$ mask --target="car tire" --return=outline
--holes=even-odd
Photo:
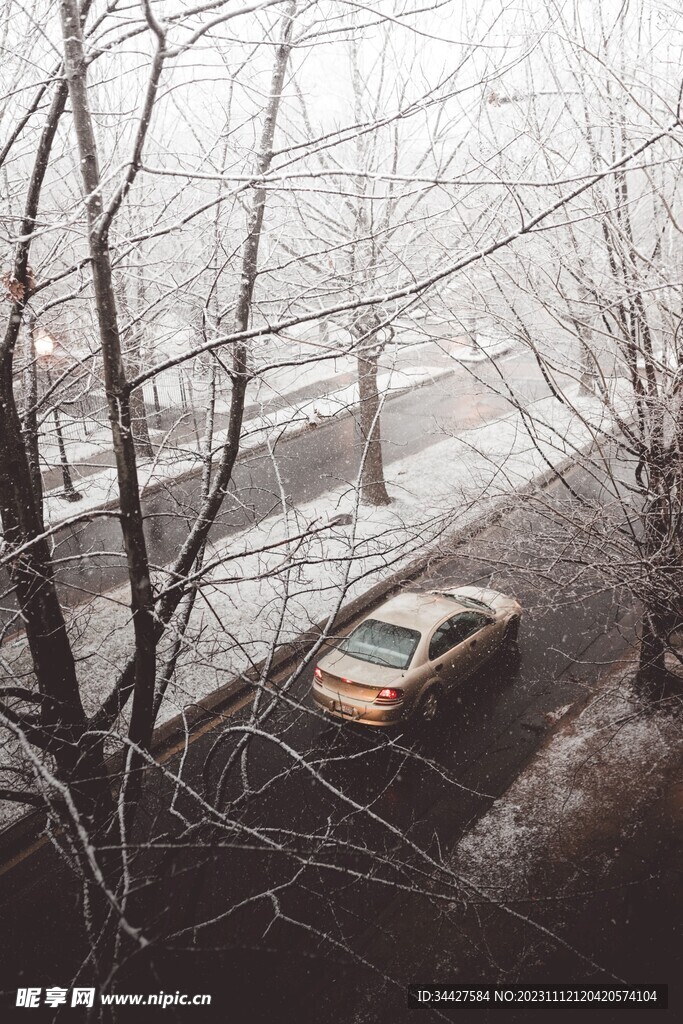
[[[421,698],[415,713],[415,718],[418,723],[429,726],[434,725],[440,718],[443,699],[443,694],[439,686],[432,686]]]
[[[509,645],[517,642],[520,628],[520,617],[515,616],[508,621],[504,635],[504,643]]]

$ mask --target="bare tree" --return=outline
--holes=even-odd
[[[118,258],[111,241],[112,227],[138,175],[165,65],[170,58],[170,43],[150,4],[142,4],[143,22],[133,25],[134,34],[148,33],[153,45],[141,107],[122,174],[107,200],[100,168],[101,158],[91,110],[90,64],[84,32],[89,6],[65,0],[61,7],[64,44],[64,78],[56,77],[53,101],[45,118],[29,184],[13,268],[6,281],[11,307],[2,348],[3,367],[1,412],[0,485],[5,552],[10,552],[11,581],[31,652],[35,688],[11,687],[3,695],[11,700],[2,713],[54,763],[56,783],[70,794],[63,821],[100,835],[117,823],[105,757],[104,734],[116,723],[130,698],[132,706],[126,731],[131,747],[130,770],[142,764],[141,753],[149,747],[159,702],[155,695],[158,642],[184,595],[186,587],[172,587],[155,597],[145,534],[134,432],[134,393],[126,373],[114,276]],[[57,589],[48,532],[44,527],[36,467],[35,385],[28,357],[27,414],[22,428],[14,387],[13,364],[20,328],[37,288],[28,264],[45,177],[69,96],[87,219],[87,265],[92,276],[93,302],[99,327],[100,351],[116,467],[119,521],[125,549],[134,639],[113,689],[100,708],[86,713],[67,622]],[[244,399],[248,378],[245,343],[234,345],[229,428],[197,519],[175,562],[174,580],[188,578],[223,501],[239,448]],[[257,175],[267,171],[288,60],[295,7],[290,3],[282,19],[282,37],[275,50],[271,97],[263,124]],[[237,330],[248,326],[266,193],[257,190],[251,203],[237,303]],[[132,812],[139,772],[127,789]],[[92,866],[85,855],[84,872],[92,880]],[[32,710],[17,711],[17,701]]]
[[[47,43],[32,97],[19,102],[4,150],[8,199],[3,212],[15,253],[6,277],[8,321],[0,351],[0,507],[9,595],[17,609],[5,631],[26,630],[12,664],[4,662],[0,711],[8,752],[3,799],[47,810],[52,838],[82,883],[90,956],[106,989],[130,958],[206,936],[220,948],[239,946],[243,908],[267,908],[260,936],[284,922],[324,949],[363,960],[356,913],[368,894],[396,892],[457,920],[460,900],[489,897],[462,879],[414,813],[398,825],[387,807],[405,772],[424,773],[432,786],[460,790],[459,770],[406,737],[367,740],[349,757],[343,734],[328,744],[302,682],[347,597],[443,535],[453,520],[453,507],[426,508],[414,522],[388,520],[381,428],[380,360],[405,311],[452,278],[456,294],[473,295],[479,312],[525,341],[551,395],[594,439],[586,470],[611,488],[613,515],[567,488],[572,507],[552,508],[558,544],[572,524],[569,558],[646,605],[642,667],[659,669],[680,619],[681,372],[680,283],[669,264],[677,232],[679,100],[628,79],[627,12],[598,11],[600,58],[595,63],[561,9],[543,15],[500,68],[483,45],[498,19],[476,4],[453,71],[454,38],[417,5],[360,13],[334,3],[304,8],[290,0],[234,8],[225,0],[166,12],[152,0],[124,9],[61,1],[62,39],[57,55]],[[247,403],[256,383],[341,353],[357,359],[361,461],[359,477],[334,496],[344,514],[321,520],[292,506],[277,420],[258,427],[262,444],[241,477]],[[115,475],[114,494],[66,521],[81,544],[75,555],[48,515],[40,477],[40,417],[75,381],[86,388],[102,369]],[[154,463],[169,451],[153,512],[143,506],[150,448],[144,425],[145,390],[182,371],[208,380],[204,425],[192,450],[177,416],[154,450]],[[39,396],[30,333],[54,311],[80,325],[97,322],[96,340]],[[197,765],[190,733],[199,675],[219,684],[247,674],[255,698],[211,736],[209,754]],[[343,53],[347,90],[341,126],[319,118],[305,75],[306,56],[330,44]],[[69,603],[66,563],[103,575],[113,560],[126,587]],[[547,465],[547,424],[536,420],[499,371],[491,371]],[[172,764],[151,754],[155,722],[175,706],[181,750]],[[321,334],[316,352],[289,343],[287,330],[323,322],[349,332],[341,347]],[[232,516],[258,520],[235,548],[212,546],[211,528]],[[420,67],[398,30],[443,47],[445,69]],[[305,798],[291,819],[288,787],[303,781],[332,806],[313,821]],[[118,523],[126,557],[84,531],[88,520]],[[155,566],[150,539],[166,519],[174,553]],[[377,754],[388,755],[381,772],[349,779],[348,767]],[[131,120],[110,82],[132,80],[138,114]],[[492,495],[476,481],[462,502],[472,518]],[[256,866],[249,896],[239,889],[241,857]],[[635,465],[635,482],[615,470],[612,446]],[[225,36],[225,25],[240,14],[249,19],[242,38]],[[553,133],[560,122],[573,146],[557,149]],[[294,652],[278,675],[282,645],[295,639]],[[211,100],[214,74],[226,91],[216,108]],[[121,278],[129,272],[136,282],[122,299]],[[252,513],[253,492],[265,492],[264,505]],[[181,882],[168,893],[164,869]],[[225,885],[216,909],[211,884]],[[90,665],[109,669],[93,681]],[[183,487],[202,474],[195,494]],[[189,864],[193,894],[183,890]]]
[[[642,681],[659,693],[667,653],[678,658],[676,635],[683,621],[681,578],[681,303],[676,242],[680,230],[676,211],[679,204],[678,141],[667,135],[637,167],[621,167],[590,190],[581,203],[563,206],[548,231],[521,250],[494,257],[472,280],[482,310],[530,348],[556,398],[589,423],[595,440],[589,454],[579,458],[613,495],[609,511],[599,515],[590,501],[573,513],[571,522],[585,548],[580,564],[600,564],[609,584],[624,588],[643,609],[640,663]],[[656,84],[665,51],[652,47],[648,4],[633,8],[601,6],[590,17],[558,11],[564,39],[547,39],[527,74],[509,94],[483,103],[479,123],[492,156],[489,166],[506,186],[498,215],[511,221],[533,217],[543,191],[572,174],[577,162],[590,174],[623,157],[639,136],[638,118],[655,130],[667,120],[680,118],[681,83],[671,82],[662,91]],[[584,49],[577,43],[587,19],[600,47],[599,55]],[[573,138],[572,152],[556,148],[549,128]],[[524,125],[525,146],[508,145]],[[585,394],[592,395],[600,414],[587,411]]]

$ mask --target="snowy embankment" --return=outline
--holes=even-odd
[[[610,428],[596,399],[576,397],[574,413],[550,397],[525,409],[524,419],[533,432],[533,441],[519,413],[435,443],[417,454],[391,463],[387,475],[392,504],[385,508],[357,508],[357,489],[350,483],[295,509],[283,505],[281,513],[207,547],[205,566],[213,566],[200,580],[195,609],[175,675],[162,704],[158,724],[168,720],[267,656],[276,646],[287,642],[334,611],[338,604],[361,594],[378,581],[391,575],[444,534],[482,517],[491,501],[517,490],[588,443],[599,421],[602,430]],[[128,590],[124,587],[71,609],[69,627],[80,669],[84,704],[88,713],[97,709],[133,649]],[[3,647],[4,664],[25,682],[31,668],[25,643],[18,640]],[[354,518],[350,526],[331,526],[330,519],[346,513]],[[158,589],[169,583],[169,575],[161,568],[154,579]],[[160,660],[175,634],[172,626],[160,648]]]

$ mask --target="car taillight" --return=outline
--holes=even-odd
[[[314,675],[316,679],[321,680],[322,680],[322,671],[317,665],[314,670]]]
[[[393,688],[387,687],[381,689],[377,695],[376,700],[387,701],[397,701],[403,699],[403,693]]]

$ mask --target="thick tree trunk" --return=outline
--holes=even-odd
[[[247,344],[238,341],[234,346],[231,373],[232,388],[227,435],[208,490],[197,517],[172,567],[172,575],[179,583],[168,588],[157,603],[155,636],[158,641],[186,593],[184,581],[203,549],[212,526],[223,503],[239,451],[246,392],[249,379]],[[276,48],[270,92],[256,164],[256,177],[262,177],[270,169],[275,132],[285,77],[290,57],[292,28],[297,6],[296,0],[290,0],[283,14],[280,41]],[[240,282],[236,300],[235,327],[237,331],[247,330],[250,321],[254,288],[258,274],[258,260],[267,192],[264,188],[254,187],[247,222],[247,233],[242,252]],[[107,728],[125,705],[134,689],[134,666],[130,661],[122,671],[116,686],[91,724],[98,728]]]
[[[21,611],[39,691],[42,696],[39,729],[26,731],[28,737],[54,756],[57,777],[68,784],[78,811],[92,822],[101,822],[113,807],[100,741],[86,736],[87,721],[81,701],[75,664],[61,607],[56,593],[48,543],[42,536],[42,520],[36,504],[34,487],[24,445],[24,440],[11,389],[11,379],[5,372],[0,375],[0,435],[3,441],[0,462],[0,510],[5,538],[8,546],[24,547],[10,566],[10,575]]]
[[[150,438],[143,388],[132,391],[130,398],[131,426],[135,448],[139,456],[144,459],[153,459],[154,451]],[[139,348],[133,356],[133,361],[128,361],[128,371],[131,376],[136,376],[141,370]]]
[[[668,636],[676,620],[680,594],[678,588],[681,573],[676,551],[675,531],[672,527],[672,496],[667,459],[660,442],[651,440],[647,463],[647,496],[643,506],[644,524],[644,537],[642,555],[646,573],[647,588],[642,622],[638,677],[642,689],[655,695],[661,693],[666,681],[665,655],[668,645]]]
[[[360,354],[357,361],[358,369],[359,399],[359,421],[363,450],[362,455],[364,459],[361,471],[361,501],[371,506],[385,506],[390,504],[390,499],[385,486],[382,448],[380,415],[381,403],[377,385],[378,369],[378,355],[374,351],[370,354]]]
[[[69,786],[77,812],[96,824],[105,822],[113,806],[100,742],[86,736],[87,722],[81,701],[74,659],[54,581],[50,551],[44,533],[37,454],[35,409],[37,390],[34,368],[28,370],[25,424],[20,421],[14,393],[13,358],[32,283],[29,256],[42,187],[52,146],[67,99],[66,83],[59,82],[40,138],[27,193],[25,212],[20,229],[13,270],[13,300],[6,332],[0,344],[0,513],[7,550],[18,550],[9,570],[21,612],[41,702],[38,722],[3,709],[10,719],[23,729],[28,740],[53,755],[56,777]],[[90,4],[83,4],[83,17]],[[28,352],[29,364],[35,354]]]
[[[89,105],[81,23],[76,0],[61,0],[65,58],[65,68],[78,147],[88,220],[90,255],[101,343],[106,395],[116,464],[121,514],[121,524],[127,560],[135,638],[135,688],[129,733],[131,740],[143,747],[148,747],[152,734],[157,635],[154,620],[154,605],[138,484],[137,465],[131,418],[130,395],[123,364],[108,239],[108,225],[139,168],[142,146],[164,58],[157,53],[148,89],[145,122],[139,130],[133,159],[125,183],[105,213],[102,195],[96,143]]]
[[[639,660],[639,676],[645,680],[653,680],[661,676],[665,669],[665,645],[658,632],[653,629],[646,615],[643,620]]]
[[[665,688],[667,676],[665,662],[666,645],[664,639],[663,625],[656,613],[645,611],[642,621],[637,682],[641,693],[648,697],[655,698],[661,696]]]

